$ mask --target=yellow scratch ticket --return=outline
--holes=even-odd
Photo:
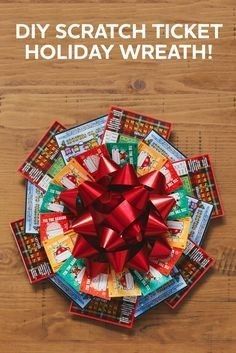
[[[191,217],[187,217],[177,221],[167,221],[167,224],[169,229],[168,242],[171,246],[176,248],[185,249],[187,243],[188,237],[190,233]]]
[[[141,295],[141,291],[135,282],[132,275],[128,269],[124,269],[121,273],[116,273],[112,268],[109,276],[108,283],[108,288],[109,296],[112,297],[134,296],[138,296]]]
[[[137,173],[139,176],[144,175],[152,171],[156,170],[160,170],[166,162],[167,158],[161,154],[161,153],[149,146],[143,142],[140,142],[138,146],[138,158],[137,169]]]
[[[72,158],[64,168],[58,173],[56,175],[53,180],[53,182],[68,189],[72,189],[75,188],[83,182],[87,180],[93,180],[92,176],[73,158]]]

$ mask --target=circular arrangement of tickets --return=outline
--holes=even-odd
[[[202,245],[210,219],[223,216],[223,210],[210,159],[207,154],[189,158],[169,141],[172,124],[152,117],[115,106],[111,106],[108,114],[68,129],[56,122],[52,125],[19,169],[26,181],[25,218],[11,223],[11,228],[31,284],[47,280],[70,300],[70,314],[75,315],[129,328],[133,326],[135,319],[162,302],[174,309],[178,306],[193,287],[214,264],[214,259],[203,250]]]

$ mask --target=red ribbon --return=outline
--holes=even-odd
[[[140,271],[148,271],[150,263],[154,266],[152,261],[167,258],[172,251],[166,239],[165,234],[168,230],[166,219],[175,204],[175,199],[165,193],[166,185],[165,177],[160,171],[154,171],[138,178],[132,165],[127,164],[122,168],[108,158],[101,156],[98,169],[96,173],[96,181],[84,181],[77,189],[63,191],[59,197],[67,206],[70,211],[76,216],[72,225],[73,229],[80,235],[74,247],[73,254],[76,258],[85,258],[88,275],[92,277],[108,270],[109,265],[113,267],[116,272],[121,272],[125,266]]]

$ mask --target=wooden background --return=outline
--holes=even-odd
[[[184,352],[201,353],[229,353],[235,351],[236,254],[235,239],[236,216],[235,163],[236,132],[235,63],[235,0],[190,1],[186,0],[132,1],[83,1],[15,1],[0,2],[0,159],[1,220],[0,273],[0,351],[4,353],[63,353],[67,352],[98,353],[105,351],[135,353],[147,352],[180,353]],[[163,304],[142,317],[131,331],[124,330],[81,319],[72,319],[67,312],[68,302],[47,283],[33,287],[28,283],[25,272],[9,229],[8,222],[22,217],[24,208],[24,189],[21,177],[16,173],[16,169],[40,137],[55,118],[69,126],[91,119],[107,111],[108,106],[113,103],[152,114],[174,123],[173,142],[186,153],[192,155],[208,151],[211,155],[224,203],[226,215],[224,220],[212,221],[205,244],[207,251],[216,258],[216,266],[209,276],[188,296],[182,306],[175,313]],[[90,22],[95,23],[104,22],[169,23],[180,22],[191,23],[199,22],[224,23],[221,40],[214,42],[214,60],[143,62],[123,62],[115,54],[111,61],[60,62],[24,61],[22,42],[15,40],[15,23],[31,23],[40,22],[57,23]]]

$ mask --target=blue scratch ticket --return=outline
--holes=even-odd
[[[25,234],[39,234],[39,229],[40,223],[39,216],[39,212],[42,202],[43,197],[43,193],[41,189],[40,189],[29,181],[27,181],[26,184],[25,208],[25,220],[24,225],[25,229],[24,230]]]
[[[189,208],[189,211],[192,219],[191,221],[189,238],[196,244],[199,245],[202,243],[204,235],[205,235],[208,225],[210,221],[213,210],[213,205],[195,198],[187,196]]]
[[[61,153],[64,160],[66,164],[68,163],[71,158],[77,156],[86,151],[101,144],[105,126],[107,121],[107,114],[98,118],[71,128],[66,130],[61,133],[58,133],[55,137]]]
[[[137,317],[141,315],[155,306],[160,303],[167,299],[169,297],[175,294],[186,287],[186,283],[183,278],[182,276],[176,267],[175,266],[171,273],[172,279],[172,280],[160,288],[146,296],[142,296],[138,298],[138,300],[135,312],[135,317]]]
[[[144,141],[151,147],[155,149],[173,162],[181,160],[186,158],[186,156],[182,153],[172,144],[167,140],[155,131],[153,130],[145,137]]]

